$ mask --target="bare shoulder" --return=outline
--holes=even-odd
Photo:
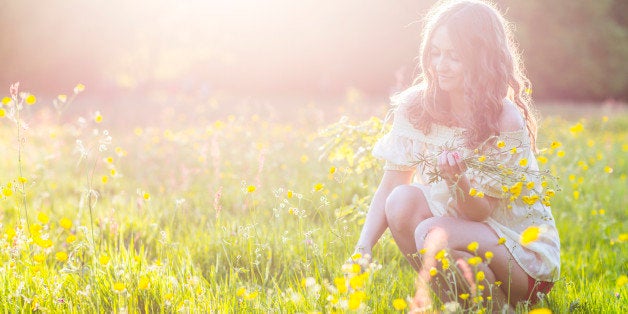
[[[504,99],[503,104],[503,109],[499,119],[500,131],[504,132],[517,131],[522,129],[525,127],[525,123],[521,113],[517,107],[512,101],[508,99]]]

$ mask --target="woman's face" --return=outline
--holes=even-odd
[[[429,46],[430,62],[431,71],[439,86],[443,91],[450,92],[463,92],[463,87],[464,77],[463,66],[459,54],[455,51],[448,34],[446,26],[440,26],[435,31],[433,35]]]

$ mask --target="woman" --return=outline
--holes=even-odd
[[[467,162],[491,153],[503,166],[524,166],[527,173],[539,172],[535,156],[536,123],[531,107],[529,82],[525,75],[507,23],[498,11],[490,4],[478,1],[448,1],[438,3],[428,14],[420,50],[421,73],[413,86],[392,98],[394,107],[393,129],[374,146],[373,155],[386,161],[384,174],[374,196],[356,248],[356,253],[370,256],[372,248],[388,227],[399,248],[419,274],[419,286],[415,300],[415,308],[428,308],[432,305],[426,287],[430,285],[443,302],[454,301],[469,304],[486,301],[488,296],[499,306],[515,306],[522,301],[537,302],[538,292],[548,293],[560,271],[559,238],[540,176],[531,175],[520,184],[509,187],[500,179]],[[445,275],[445,259],[452,260],[467,281],[466,293],[476,297],[467,299],[459,284],[455,288],[451,284],[453,277]],[[522,234],[531,228],[537,231],[533,240],[522,243]],[[434,169],[430,169],[429,156],[435,156]]]

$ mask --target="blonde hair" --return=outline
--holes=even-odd
[[[449,108],[448,99],[438,86],[438,82],[430,70],[430,43],[435,30],[441,26],[446,26],[448,33],[464,67],[464,100],[471,109],[471,117],[469,125],[464,125],[466,145],[470,148],[474,148],[492,136],[499,134],[499,120],[503,105],[503,99],[507,97],[514,102],[524,118],[533,149],[535,149],[537,123],[530,95],[531,85],[523,70],[523,64],[512,34],[511,26],[493,5],[483,1],[467,0],[448,1],[439,1],[428,13],[422,35],[420,50],[420,74],[413,83],[422,85],[421,92],[408,109],[410,120],[414,126],[427,134],[433,124],[447,122],[450,118],[449,113],[442,108]]]

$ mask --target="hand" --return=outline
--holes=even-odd
[[[440,176],[449,184],[453,184],[457,182],[461,174],[462,174],[467,170],[467,166],[460,155],[457,151],[450,151],[446,150],[439,155],[437,160],[438,168],[440,172]]]

